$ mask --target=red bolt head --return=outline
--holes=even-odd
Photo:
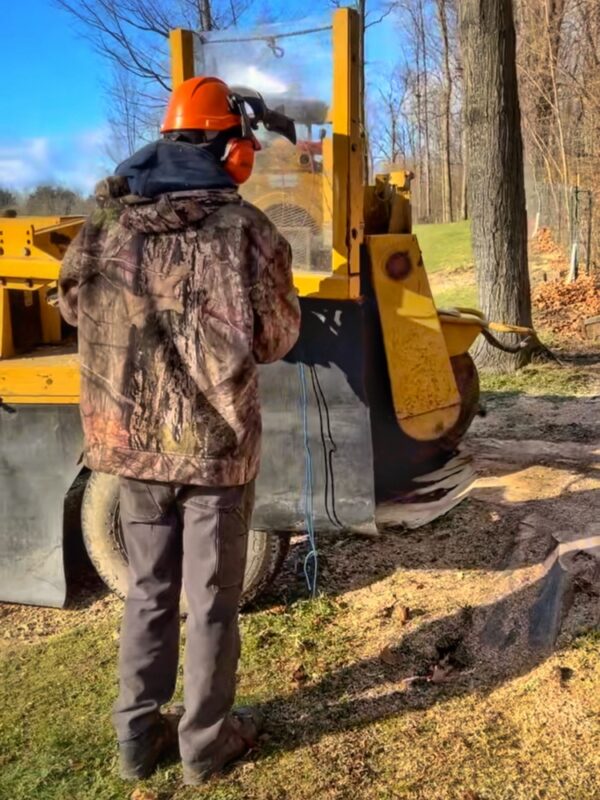
[[[412,269],[412,265],[408,253],[404,252],[396,252],[389,257],[385,266],[386,271],[389,277],[394,280],[401,280],[407,277],[410,273]]]

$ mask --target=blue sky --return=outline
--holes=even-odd
[[[1,85],[2,111],[0,118],[0,185],[25,191],[42,182],[53,182],[89,192],[97,179],[112,166],[105,152],[108,132],[104,91],[107,64],[77,32],[70,19],[49,0],[0,0],[2,7],[2,46],[6,67]],[[394,53],[395,32],[389,19],[372,31],[370,46],[372,60],[383,53]],[[287,8],[286,17],[296,3],[292,1]]]
[[[25,189],[43,180],[74,185],[82,189],[89,189],[103,168],[104,152],[102,143],[106,137],[105,104],[102,89],[103,63],[87,42],[77,35],[66,16],[57,9],[50,0],[2,0],[2,48],[5,67],[1,86],[2,110],[0,117],[0,184]]]

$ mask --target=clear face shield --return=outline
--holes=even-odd
[[[277,226],[292,246],[295,270],[331,272],[332,210],[332,188],[331,163],[332,140],[329,113],[331,105],[333,64],[331,18],[329,14],[321,18],[304,19],[242,31],[218,31],[198,34],[195,42],[196,74],[213,74],[224,80],[239,100],[243,123],[260,144],[252,177],[241,189],[244,198],[261,208]]]
[[[242,136],[251,140],[256,139],[254,132],[258,130],[260,122],[268,132],[283,136],[294,145],[298,142],[293,118],[288,117],[280,111],[275,111],[268,108],[264,99],[260,93],[250,88],[231,86],[232,95],[242,119]],[[257,141],[257,150],[262,149]]]

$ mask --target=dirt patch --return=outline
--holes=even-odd
[[[392,797],[402,800],[559,800],[595,797],[598,768],[598,641],[591,633],[600,623],[597,521],[600,517],[600,479],[596,397],[531,396],[507,389],[493,394],[489,417],[477,421],[468,441],[479,475],[469,498],[444,517],[420,529],[366,539],[348,536],[318,537],[321,598],[312,603],[291,603],[308,597],[302,570],[307,543],[299,537],[272,591],[244,621],[245,642],[239,694],[261,703],[270,727],[254,759],[203,789],[182,788],[178,768],[170,766],[152,778],[151,788],[160,798],[251,797],[257,800],[360,797],[369,800]],[[114,694],[115,642],[121,603],[92,581],[80,585],[67,611],[0,605],[0,651],[14,650],[21,657],[3,660],[12,676],[5,715],[20,704],[3,732],[12,744],[3,768],[10,796],[30,796],[14,790],[24,769],[43,776],[45,797],[120,797],[108,710]],[[80,625],[82,630],[39,649],[28,646]],[[42,712],[31,718],[32,682],[40,675],[36,705]],[[60,728],[42,727],[69,706]],[[83,766],[56,772],[67,756]],[[26,719],[26,740],[19,725]]]
[[[523,394],[500,393],[484,395],[482,401],[487,416],[475,418],[467,438],[526,439],[535,439],[553,442],[584,442],[600,441],[600,397],[567,398],[548,396],[534,396]]]
[[[567,641],[600,623],[596,576],[600,553],[585,544],[597,535],[592,523],[600,517],[600,472],[597,468],[600,444],[510,439],[471,439],[479,476],[468,499],[444,517],[416,531],[383,535],[370,541],[344,536],[321,539],[321,589],[344,599],[344,625],[356,632],[361,642],[354,655],[381,661],[391,676],[371,689],[375,694],[388,692],[390,685],[409,681],[404,690],[421,692],[429,688],[443,657],[438,654],[446,641],[460,650],[464,664],[451,666],[444,680],[464,687],[489,686],[519,675],[543,661],[557,641]],[[304,591],[299,574],[289,570],[274,591],[284,596]],[[574,548],[560,556],[559,573],[551,557],[562,549]],[[425,686],[411,681],[417,676]]]
[[[78,575],[71,585],[67,607],[63,609],[45,608],[23,605],[0,603],[0,656],[7,654],[23,645],[33,645],[80,625],[95,624],[107,619],[114,619],[116,624],[123,602],[108,590],[96,575],[86,570]]]
[[[345,535],[320,538],[320,590],[341,598],[348,609],[347,620],[352,629],[360,630],[363,654],[378,652],[397,637],[403,638],[439,620],[448,619],[465,607],[488,607],[507,589],[505,572],[526,518],[545,517],[570,530],[576,519],[583,528],[598,504],[595,467],[600,439],[600,401],[596,396],[574,397],[535,396],[501,391],[487,396],[488,416],[475,421],[467,439],[480,475],[470,498],[446,516],[418,530],[406,533],[385,534],[370,541]],[[0,605],[0,653],[27,643],[35,643],[76,626],[111,618],[118,622],[122,601],[107,592],[95,577],[83,575],[72,592],[73,598],[66,610]],[[281,575],[255,608],[260,611],[308,597],[303,572],[306,543],[300,536],[294,543]],[[538,567],[553,544],[546,529],[528,541],[536,552]],[[403,619],[398,609],[407,610]]]

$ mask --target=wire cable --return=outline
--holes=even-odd
[[[312,597],[316,597],[318,581],[318,555],[314,525],[313,492],[313,465],[309,439],[308,412],[308,390],[304,364],[299,361],[298,366],[301,392],[300,396],[305,456],[305,469],[303,495],[304,515],[305,527],[309,542],[309,551],[304,560],[304,574],[307,585]]]
[[[317,404],[323,453],[325,478],[325,508],[330,522],[340,528],[344,527],[337,514],[336,508],[335,485],[334,458],[337,451],[337,446],[333,437],[330,415],[327,400],[319,379],[316,366],[311,366],[310,370],[313,388]]]

